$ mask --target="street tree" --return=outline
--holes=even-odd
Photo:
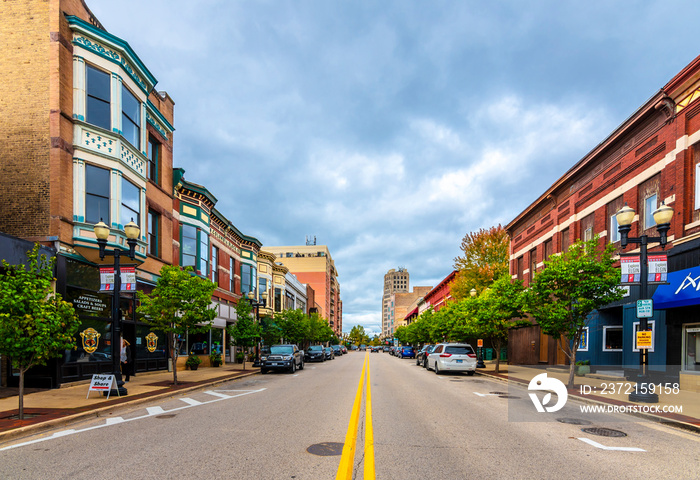
[[[307,315],[309,328],[308,337],[309,343],[323,343],[330,342],[334,336],[334,332],[326,320],[317,313],[311,313],[313,314]]]
[[[280,327],[274,317],[270,316],[264,316],[260,319],[261,333],[262,338],[265,345],[271,345],[279,343],[282,336],[282,331]]]
[[[481,292],[479,296],[474,298],[474,308],[472,309],[475,320],[475,325],[478,335],[490,339],[496,354],[495,372],[500,373],[500,351],[507,343],[510,328],[531,324],[526,320],[522,320],[524,303],[524,288],[521,281],[513,281],[505,275],[499,278],[488,288]]]
[[[309,317],[306,315],[299,309],[294,310],[288,309],[276,314],[276,320],[282,332],[282,336],[286,342],[301,345],[306,341],[309,335],[309,328],[310,326]]]
[[[255,321],[252,316],[252,307],[249,301],[241,298],[235,306],[236,316],[236,323],[227,327],[227,333],[236,346],[245,348],[249,348],[257,345],[261,337],[261,327]],[[243,370],[245,370],[245,365],[246,361],[244,355],[243,360]]]
[[[137,312],[143,315],[144,321],[156,329],[160,330],[166,334],[168,341],[173,368],[173,383],[177,386],[177,360],[181,344],[189,333],[199,333],[207,331],[216,315],[216,309],[211,306],[215,284],[206,278],[200,277],[194,274],[191,266],[182,269],[178,266],[164,265],[160,271],[160,276],[156,286],[150,294],[139,291],[137,292],[140,303]]]
[[[352,327],[348,338],[352,343],[357,345],[366,344],[369,342],[369,337],[365,331],[363,326],[357,325]]]
[[[75,348],[75,338],[80,322],[71,303],[64,301],[60,295],[55,293],[53,288],[55,257],[49,260],[44,254],[39,255],[39,244],[35,244],[34,248],[27,253],[28,265],[11,265],[3,259],[0,271],[0,354],[10,357],[14,365],[19,371],[19,419],[24,420],[23,398],[25,373],[33,366],[45,365],[49,359],[60,356],[68,349]]]
[[[544,333],[557,339],[559,347],[570,360],[568,387],[573,389],[577,348],[593,311],[622,298],[622,291],[619,287],[619,271],[614,265],[614,244],[608,244],[601,251],[598,247],[598,236],[593,239],[585,242],[579,240],[566,251],[545,260],[543,269],[537,272],[527,291],[526,309],[536,320]]]
[[[469,297],[472,288],[481,291],[503,275],[507,275],[509,266],[508,261],[509,238],[504,228],[500,225],[466,234],[461,243],[460,249],[464,253],[454,259],[454,269],[458,272],[450,288],[452,297],[457,300]]]

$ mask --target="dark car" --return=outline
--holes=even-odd
[[[343,355],[343,351],[340,345],[332,345],[331,347],[333,350],[335,356],[339,356]]]
[[[416,354],[416,365],[422,365],[426,369],[427,363],[427,356],[431,353],[435,346],[429,344],[423,346],[421,350]]]
[[[336,357],[335,356],[333,349],[330,347],[325,347],[324,349],[325,359],[328,360],[332,360]]]
[[[314,361],[321,362],[325,361],[326,358],[323,345],[310,345],[305,351],[304,355],[304,359],[306,362],[310,362]]]
[[[404,346],[399,349],[398,356],[403,359],[404,358],[415,358],[416,354],[414,348],[411,346]]]
[[[271,345],[269,355],[261,359],[261,374],[265,374],[271,370],[285,370],[294,373],[297,369],[302,370],[304,367],[304,352],[298,349],[297,345],[291,344],[285,345]]]
[[[386,345],[382,348],[383,352],[390,352],[391,348],[390,346]]]

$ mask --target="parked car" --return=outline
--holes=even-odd
[[[422,347],[420,351],[417,352],[416,357],[416,365],[422,365],[425,369],[427,362],[427,355],[434,349],[435,345],[427,344]]]
[[[379,351],[380,351],[380,347],[376,346],[374,346],[370,347],[370,353],[375,353]]]
[[[367,347],[365,344],[361,344],[359,348],[360,351],[365,351]]]
[[[306,362],[317,361],[323,362],[326,358],[325,357],[324,347],[321,345],[311,345],[305,350],[304,359]]]
[[[414,348],[411,346],[402,346],[398,352],[398,356],[403,359],[404,358],[415,358],[416,354]]]
[[[270,352],[261,363],[261,374],[265,374],[271,370],[286,370],[293,374],[297,369],[303,370],[304,366],[304,352],[296,347],[298,346],[290,343],[285,345],[271,345]]]
[[[343,355],[343,351],[340,345],[332,345],[331,348],[332,348],[335,355],[336,356],[338,356]]]
[[[386,345],[382,347],[382,351],[385,352],[390,352],[391,348],[390,346]]]
[[[325,347],[324,350],[325,359],[328,360],[332,360],[336,357],[335,356],[333,349],[330,347]]]
[[[341,345],[341,346],[343,353],[343,354],[347,354],[348,352],[348,350],[346,346],[345,345]]]
[[[428,356],[428,360],[427,369],[434,370],[437,375],[449,371],[465,372],[469,375],[474,375],[476,369],[477,357],[471,345],[463,343],[445,343],[437,345],[433,351]]]

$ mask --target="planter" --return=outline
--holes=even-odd
[[[212,362],[212,367],[219,367],[221,364],[221,362]]]
[[[590,365],[577,365],[576,368],[575,375],[578,376],[585,376],[585,375],[590,373]]]
[[[197,370],[199,365],[195,365],[197,364],[193,365],[190,365],[189,368],[191,370]]]

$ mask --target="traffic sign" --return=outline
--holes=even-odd
[[[653,317],[653,299],[641,299],[637,300],[636,307],[636,314],[637,318],[649,318]]]
[[[652,349],[652,331],[637,331],[637,349]]]

